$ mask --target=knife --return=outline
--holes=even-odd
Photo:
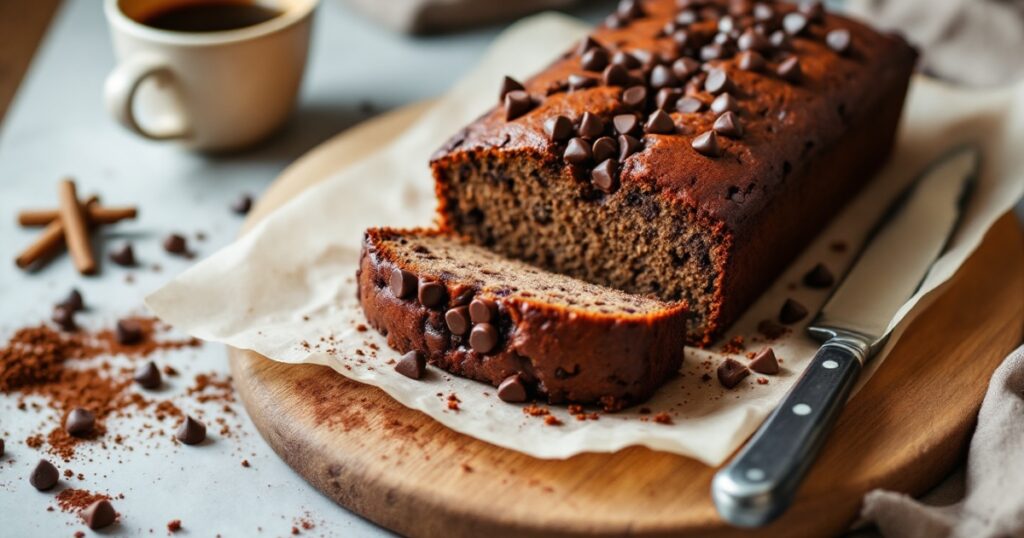
[[[732,525],[743,527],[759,527],[781,515],[788,507],[848,397],[864,365],[882,348],[892,329],[894,317],[918,289],[955,230],[973,186],[980,160],[976,147],[961,147],[944,155],[926,169],[898,198],[875,226],[868,242],[843,280],[808,327],[809,336],[823,343],[801,377],[738,455],[712,478],[712,496],[719,514]]]

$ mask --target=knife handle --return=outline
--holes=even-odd
[[[800,379],[734,460],[717,473],[712,482],[712,496],[719,513],[726,521],[736,526],[753,527],[764,525],[782,514],[790,504],[804,476],[809,469],[856,381],[868,352],[868,346],[856,339],[836,337],[822,345]]]

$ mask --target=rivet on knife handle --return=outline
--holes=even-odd
[[[782,513],[788,506],[844,404],[860,372],[869,347],[858,339],[841,337],[826,342],[819,350],[801,378],[738,456],[715,475],[712,484],[712,496],[720,514],[732,525],[747,527],[764,525]]]

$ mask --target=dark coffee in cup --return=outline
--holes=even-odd
[[[214,32],[232,30],[248,27],[268,21],[282,14],[282,11],[267,6],[249,2],[237,2],[212,0],[207,2],[193,3],[171,6],[147,15],[139,22],[157,29],[180,32]]]

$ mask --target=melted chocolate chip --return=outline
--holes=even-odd
[[[774,375],[780,372],[780,368],[777,359],[771,347],[767,347],[756,354],[749,365],[750,369],[757,373],[768,375]]]
[[[717,377],[722,386],[729,389],[733,388],[749,375],[749,370],[739,362],[727,357],[717,369]]]
[[[394,367],[395,371],[406,377],[417,380],[422,378],[425,372],[426,366],[426,360],[422,353],[414,350],[407,353],[401,357]]]
[[[691,145],[697,152],[703,155],[711,157],[715,157],[720,155],[721,151],[718,141],[717,136],[714,131],[706,131],[693,139]]]
[[[497,347],[498,337],[497,330],[489,323],[480,323],[474,326],[470,334],[469,342],[472,349],[478,353],[483,354],[487,354],[493,351]]]
[[[780,322],[784,324],[793,324],[803,319],[807,316],[808,312],[807,308],[800,303],[792,299],[787,299],[781,308],[778,317]]]
[[[407,271],[396,268],[392,272],[389,283],[389,287],[396,298],[403,299],[410,298],[416,292],[417,286],[417,279],[415,275]]]
[[[571,138],[573,134],[573,125],[571,120],[564,116],[559,115],[546,120],[544,124],[544,128],[547,135],[552,142],[562,142]]]
[[[505,378],[499,385],[497,392],[498,397],[503,401],[511,403],[516,403],[525,402],[527,398],[527,392],[526,388],[518,374]]]
[[[417,297],[420,304],[428,308],[432,308],[443,305],[447,294],[445,286],[439,282],[420,278],[419,283]]]
[[[597,165],[591,172],[591,181],[594,186],[606,193],[611,193],[615,191],[618,185],[617,174],[617,167],[614,159],[608,158]]]

